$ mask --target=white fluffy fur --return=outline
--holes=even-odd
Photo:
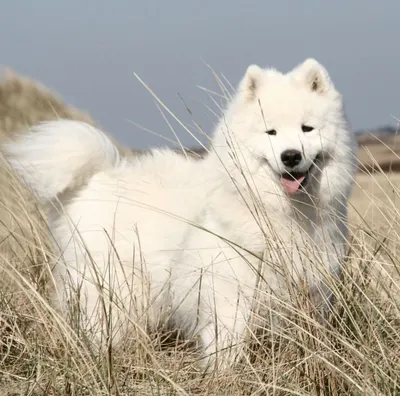
[[[80,300],[85,309],[89,326],[101,326],[104,310],[99,297],[113,300],[112,325],[124,326],[115,335],[115,342],[125,333],[129,325],[147,323],[155,327],[167,319],[188,333],[198,333],[205,351],[214,363],[216,349],[224,364],[231,364],[234,355],[221,350],[236,342],[234,352],[240,352],[244,333],[255,309],[255,301],[265,307],[281,300],[291,302],[291,285],[307,284],[318,303],[325,304],[330,293],[322,278],[331,274],[337,274],[345,251],[347,204],[355,170],[355,139],[345,119],[341,96],[335,89],[326,71],[317,61],[309,59],[285,75],[273,70],[250,66],[215,130],[211,153],[202,161],[191,160],[167,150],[155,150],[150,154],[134,158],[120,158],[117,149],[102,132],[83,123],[63,120],[39,125],[17,142],[4,147],[11,163],[25,181],[47,202],[61,201],[65,213],[50,204],[49,222],[65,262],[57,264],[55,274],[59,291],[57,299],[66,311],[69,292],[81,285]],[[285,171],[279,154],[288,149],[297,149],[304,154],[298,170],[307,170],[317,155],[323,152],[324,156],[305,191],[289,196],[283,190],[279,176]],[[302,132],[301,124],[311,125],[316,129],[306,133]],[[276,136],[265,134],[266,129],[276,129]]]
[[[42,200],[50,200],[76,183],[76,179],[80,175],[102,170],[117,163],[119,158],[119,153],[105,134],[99,134],[97,129],[83,122],[64,121],[56,125],[60,133],[55,133],[54,122],[45,123],[32,127],[29,134],[24,135],[23,144],[11,144],[7,146],[7,153],[15,170],[22,175],[29,185],[33,186],[36,193]]]

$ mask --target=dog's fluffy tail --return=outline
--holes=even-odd
[[[44,201],[52,200],[67,189],[74,186],[77,181],[86,175],[101,171],[113,166],[120,161],[119,150],[105,134],[96,128],[84,122],[68,120],[59,120],[41,123],[33,127],[28,132],[24,133],[13,142],[4,144],[2,148],[6,158],[11,166],[26,184]]]

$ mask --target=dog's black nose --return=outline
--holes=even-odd
[[[281,160],[284,165],[289,168],[292,168],[299,164],[302,160],[302,154],[301,152],[297,150],[292,149],[290,150],[285,150],[285,151],[281,153]]]

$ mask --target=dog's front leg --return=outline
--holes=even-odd
[[[232,367],[237,360],[241,357],[244,349],[244,336],[247,325],[247,319],[243,313],[238,310],[232,309],[232,305],[228,303],[226,304],[219,304],[213,317],[210,317],[207,323],[200,329],[199,333],[205,356],[202,360],[202,364],[208,372],[218,368],[223,370]]]

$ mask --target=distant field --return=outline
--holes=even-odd
[[[400,172],[400,135],[379,135],[375,136],[365,135],[359,137],[359,142],[360,146],[359,157],[360,163],[370,170],[373,168],[375,169],[379,169],[385,172]]]
[[[382,174],[376,173],[369,175],[359,173],[356,178],[356,184],[354,188],[350,203],[351,208],[350,210],[353,220],[357,219],[356,211],[366,219],[376,225],[387,224],[392,219],[394,214],[400,215],[394,211],[400,211],[400,172]],[[385,216],[392,216],[392,218],[380,219]]]
[[[359,154],[360,170],[356,177],[356,184],[351,199],[351,203],[352,207],[350,211],[352,221],[361,219],[370,223],[376,228],[384,225],[388,228],[391,223],[397,223],[399,217],[400,203],[400,136],[370,136],[366,135],[359,138]]]

